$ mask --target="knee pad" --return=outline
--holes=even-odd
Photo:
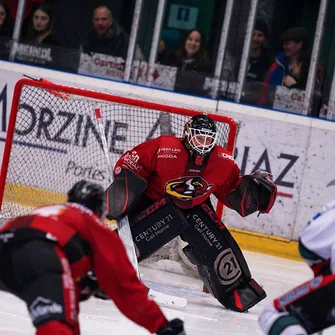
[[[36,335],[74,335],[76,334],[73,328],[66,324],[58,321],[52,321],[45,323],[42,325],[37,327],[36,331]]]

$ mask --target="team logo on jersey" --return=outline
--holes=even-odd
[[[205,194],[212,188],[213,184],[208,184],[205,180],[198,176],[194,177],[188,177],[183,177],[167,182],[165,186],[165,192],[179,199],[183,200],[187,200],[196,198]]]

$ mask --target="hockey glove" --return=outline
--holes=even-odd
[[[271,174],[265,171],[258,170],[251,174],[243,176],[239,185],[235,190],[226,196],[227,202],[243,217],[258,211],[261,213],[269,213],[274,204],[277,193],[277,186],[273,183]]]
[[[178,319],[174,319],[170,321],[166,327],[162,328],[157,331],[157,335],[186,335],[185,331],[184,330],[184,323],[182,320]]]
[[[90,296],[93,296],[100,299],[105,300],[109,299],[109,298],[101,289],[98,284],[97,279],[94,272],[90,270],[82,281],[81,285],[82,287],[80,300],[82,301],[90,298]]]
[[[259,201],[258,210],[262,213],[269,213],[269,212],[273,206],[276,199],[277,193],[277,187],[274,183],[272,174],[262,170],[258,170],[253,173],[250,176],[255,184],[259,187]]]

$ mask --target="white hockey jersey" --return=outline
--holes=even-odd
[[[300,234],[300,240],[303,245],[309,250],[315,254],[321,256],[325,260],[330,260],[330,265],[332,273],[335,273],[335,199],[322,207],[321,211],[316,214],[309,223],[308,223]]]

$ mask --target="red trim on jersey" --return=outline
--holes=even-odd
[[[70,265],[63,251],[57,246],[56,246],[55,250],[60,260],[63,270],[62,278],[63,288],[63,294],[64,304],[63,304],[65,311],[65,316],[67,323],[74,327],[78,321],[79,306],[79,302],[77,298],[75,286],[70,267]]]
[[[240,203],[241,204],[244,204],[244,200],[246,195],[246,190],[247,192],[246,188],[243,194],[242,199]],[[244,206],[242,205],[241,207],[241,211],[242,217],[246,217],[245,216]]]
[[[124,169],[125,181],[125,197],[126,195],[124,206],[122,210],[122,213],[124,213],[128,206],[129,194],[128,184],[128,180],[127,175],[125,170]]]

